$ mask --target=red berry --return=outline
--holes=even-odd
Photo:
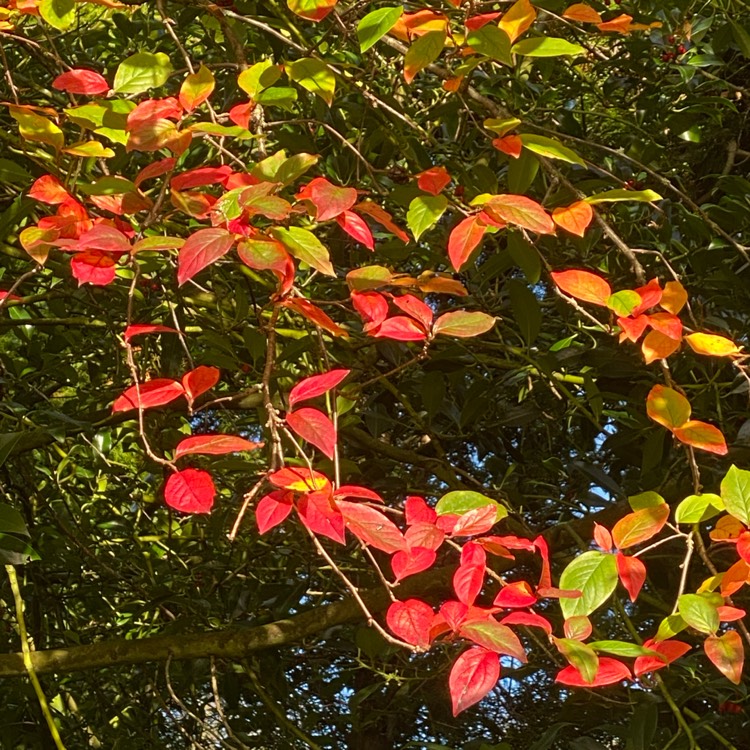
[[[670,44],[674,44],[676,40],[676,37],[673,35],[669,35],[667,38],[667,42]]]
[[[661,55],[661,60],[665,62],[667,62],[671,61],[672,57],[672,53],[665,53]]]
[[[681,55],[686,53],[686,47],[682,44],[680,44],[677,48],[677,53]]]

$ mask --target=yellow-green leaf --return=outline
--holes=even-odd
[[[336,85],[335,76],[327,65],[322,61],[315,58],[304,58],[291,63],[287,68],[287,73],[290,79],[309,91],[319,96],[330,106],[333,100]]]
[[[41,0],[38,7],[40,16],[48,23],[55,28],[59,30],[64,30],[72,26],[75,21],[75,4],[74,0]]]
[[[417,73],[422,70],[438,58],[444,47],[446,38],[445,30],[435,30],[427,33],[417,39],[409,48],[404,58],[404,78],[407,84],[412,82]]]
[[[253,65],[246,70],[241,72],[238,78],[238,84],[253,100],[257,100],[260,93],[264,90],[272,86],[278,81],[281,76],[281,69],[270,60],[264,60]]]
[[[163,53],[140,52],[126,58],[118,67],[115,75],[113,88],[115,92],[127,94],[138,94],[162,85],[166,82],[173,70],[169,57]]]

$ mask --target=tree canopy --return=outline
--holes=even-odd
[[[0,178],[0,554],[8,574],[0,587],[0,745],[5,748],[444,748],[482,750],[743,748],[747,743],[746,603],[750,569],[750,491],[747,342],[749,252],[747,99],[750,94],[750,6],[742,0],[502,1],[208,0],[9,0],[0,7]]]

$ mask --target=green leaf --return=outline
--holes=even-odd
[[[512,312],[527,346],[531,346],[539,334],[542,322],[542,310],[536,297],[526,284],[516,279],[511,279],[506,285],[509,295]]]
[[[272,231],[273,236],[282,243],[293,256],[324,274],[335,277],[335,272],[330,262],[329,252],[313,233],[308,230],[298,227],[283,228],[275,227]]]
[[[93,183],[79,183],[77,186],[80,191],[87,195],[118,195],[137,191],[134,183],[122,177],[111,176],[107,175],[98,179]]]
[[[365,52],[390,31],[404,12],[404,8],[400,6],[398,7],[387,7],[378,9],[367,14],[361,19],[357,27],[357,35],[360,46],[360,51]]]
[[[697,495],[691,495],[685,498],[677,507],[675,511],[675,519],[676,523],[680,523],[691,524],[703,522],[718,515],[725,510],[724,502],[720,496],[709,493]]]
[[[721,482],[721,497],[729,514],[741,521],[746,525],[750,525],[750,471],[739,469],[733,464]]]
[[[591,648],[598,652],[606,653],[627,658],[633,658],[641,656],[660,656],[658,652],[639,645],[617,640],[602,640],[588,643]]]
[[[687,624],[683,618],[678,614],[674,614],[667,617],[660,623],[655,640],[659,642],[665,640],[669,639],[686,629]]]
[[[257,101],[259,94],[264,90],[272,86],[278,81],[281,76],[281,70],[270,60],[264,60],[253,65],[246,70],[242,71],[238,77],[238,84],[253,100]]]
[[[14,534],[29,537],[30,535],[26,524],[21,514],[13,507],[4,503],[0,503],[0,533],[7,534]]]
[[[524,147],[535,153],[545,157],[560,160],[569,163],[577,164],[584,167],[586,166],[584,161],[578,154],[555,139],[537,135],[529,134],[521,134],[520,137],[523,143]]]
[[[507,237],[507,249],[510,256],[513,261],[523,272],[528,282],[534,284],[538,282],[541,276],[541,263],[539,254],[535,247],[525,239],[521,233],[516,231],[508,231],[506,235]]]
[[[731,18],[730,23],[735,41],[737,44],[743,57],[750,60],[750,35],[745,28]]]
[[[642,301],[641,297],[635,291],[629,290],[622,290],[611,295],[607,301],[607,307],[611,310],[618,316],[623,317],[627,317]]]
[[[0,182],[21,185],[32,183],[33,177],[25,168],[6,158],[0,158]]]
[[[560,588],[567,590],[578,590],[582,591],[582,596],[576,599],[564,598],[559,601],[565,619],[575,615],[588,615],[596,609],[608,599],[617,586],[618,576],[615,556],[597,551],[589,551],[576,558],[565,568],[560,579]]]
[[[292,111],[294,103],[298,100],[298,95],[296,89],[289,87],[271,87],[260,92],[256,100],[260,104],[267,106],[277,106],[283,109]]]
[[[163,53],[139,52],[127,58],[119,65],[115,74],[113,89],[116,93],[133,94],[138,94],[162,85],[167,81],[173,70],[169,57]]]
[[[446,37],[446,33],[440,29],[435,31],[431,31],[418,38],[409,48],[404,58],[404,77],[407,83],[411,83],[417,73],[426,67],[437,59],[444,48]]]
[[[305,58],[295,61],[287,66],[287,73],[290,79],[312,93],[320,97],[330,106],[333,100],[336,84],[335,77],[327,64],[316,58]]]
[[[584,200],[591,204],[595,204],[609,202],[621,202],[625,201],[650,202],[662,200],[662,196],[655,192],[649,189],[639,191],[623,189],[615,189],[591,196]]]
[[[514,117],[500,119],[494,118],[485,119],[483,123],[484,127],[496,133],[500,138],[521,124],[521,120]]]
[[[568,661],[573,666],[580,672],[585,681],[593,683],[599,667],[599,660],[597,654],[589,644],[585,644],[575,639],[561,638],[555,638],[554,642],[559,651]]]
[[[531,57],[555,57],[569,55],[578,55],[586,52],[585,48],[561,38],[543,37],[535,37],[533,38],[528,38],[514,44],[511,50],[513,53]]]
[[[0,434],[0,466],[2,466],[11,454],[13,450],[23,434],[22,432],[12,432],[10,433]]]
[[[319,156],[306,153],[298,153],[286,159],[277,170],[274,176],[274,180],[285,186],[293,183],[303,175],[313,166],[319,161]]]
[[[498,521],[507,516],[508,513],[505,507],[495,500],[477,492],[471,491],[452,491],[443,496],[438,502],[435,507],[436,512],[440,515],[453,514],[458,515],[462,515],[472,510],[490,505],[496,506],[497,516]]]
[[[662,496],[658,493],[653,491],[649,491],[628,497],[628,501],[633,511],[637,511],[648,507],[652,507],[664,504],[666,502]]]
[[[433,195],[424,195],[413,199],[410,204],[407,215],[407,224],[415,239],[418,240],[422,234],[433,226],[439,219],[446,210],[448,203],[447,197],[443,195],[431,196]]]
[[[491,23],[489,23],[476,30],[469,33],[466,40],[467,44],[474,49],[477,53],[511,66],[512,64],[510,39],[506,33],[497,26]]]
[[[516,194],[525,194],[533,182],[539,170],[539,160],[534,154],[524,149],[518,159],[511,159],[508,167],[507,178],[508,187],[511,193]]]
[[[76,16],[74,0],[42,0],[39,4],[39,11],[40,15],[45,21],[58,30],[65,30],[74,24]]]
[[[701,594],[684,594],[678,598],[678,613],[688,625],[703,633],[712,634],[718,630],[720,622],[717,607],[723,605],[723,599],[719,594],[709,593]]]

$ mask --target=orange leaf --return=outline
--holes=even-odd
[[[656,652],[661,656],[641,656],[636,658],[634,665],[634,673],[636,677],[648,672],[652,672],[662,668],[679,658],[689,651],[691,647],[687,644],[679,641],[671,640],[666,640],[659,642],[650,639],[644,642],[643,646],[648,649]]]
[[[691,407],[688,401],[684,396],[673,389],[662,385],[655,385],[648,394],[646,401],[648,417],[670,430],[680,427],[690,419]]]
[[[664,290],[661,299],[660,304],[662,308],[674,314],[678,314],[687,301],[688,297],[687,292],[679,281],[670,281],[665,284]]]
[[[612,32],[627,35],[633,30],[632,25],[633,17],[626,14],[622,14],[610,20],[598,24],[599,30],[603,32]]]
[[[335,336],[348,337],[348,333],[331,319],[325,312],[305,298],[292,298],[284,301],[283,305],[297,312],[318,326]]]
[[[690,420],[680,427],[673,430],[674,435],[682,442],[702,450],[719,455],[727,455],[728,449],[724,437],[720,430],[712,425],[696,420]]]
[[[405,42],[409,42],[415,37],[421,36],[432,31],[440,31],[447,32],[448,20],[444,14],[427,9],[423,9],[412,13],[403,13],[396,23],[391,29],[389,33],[399,39]]]
[[[432,195],[438,195],[451,182],[451,177],[447,170],[442,166],[436,166],[417,174],[417,182],[419,189]]]
[[[656,330],[652,330],[645,338],[642,344],[642,350],[646,364],[649,364],[659,359],[665,359],[679,349],[680,341],[669,337]]]
[[[327,477],[321,473],[307,468],[297,467],[286,467],[275,472],[267,477],[274,486],[284,489],[305,493],[325,490],[330,491],[331,485]]]
[[[655,536],[663,527],[668,519],[670,512],[670,506],[664,502],[657,505],[642,508],[625,516],[616,523],[612,530],[613,540],[618,549],[622,549],[639,544]]]
[[[539,234],[554,234],[555,226],[551,218],[539,203],[523,195],[507,194],[493,196],[483,207],[485,212],[491,217],[502,222],[514,224]]]
[[[502,17],[498,25],[501,30],[505,31],[512,43],[530,28],[536,18],[536,12],[534,8],[528,0],[517,0]]]
[[[479,215],[473,215],[464,219],[451,230],[448,243],[448,253],[453,267],[457,272],[466,263],[474,250],[480,243],[486,232],[487,226],[481,219]]]
[[[730,339],[719,335],[703,333],[693,333],[684,338],[690,346],[696,353],[711,356],[732,356],[740,353],[740,348]]]
[[[601,23],[602,21],[600,14],[588,5],[584,3],[577,3],[570,6],[563,12],[562,16],[567,19],[587,23]]]
[[[197,454],[220,455],[228,453],[255,450],[264,444],[250,441],[235,435],[212,434],[210,435],[198,435],[185,438],[177,445],[174,456],[175,460],[187,455]]]
[[[584,201],[578,201],[568,206],[554,209],[552,216],[554,223],[573,234],[582,237],[586,229],[593,219],[593,210],[590,204]]]
[[[565,293],[579,300],[606,307],[608,300],[612,293],[610,285],[601,277],[587,271],[579,270],[570,270],[561,272],[552,272],[551,276],[556,285]]]
[[[722,596],[726,597],[731,596],[740,589],[747,583],[750,576],[750,565],[744,560],[740,559],[727,570],[723,575],[721,580],[720,589]],[[710,537],[715,540],[713,535],[712,531]]]
[[[737,631],[730,630],[719,636],[711,635],[707,637],[704,643],[705,653],[718,670],[734,684],[739,685],[742,679],[742,672],[744,661],[744,651],[741,637]]]
[[[203,65],[201,65],[198,71],[187,76],[182,85],[179,94],[179,102],[186,111],[191,111],[203,103],[209,98],[215,87],[215,80],[213,75],[210,70]]]
[[[521,154],[523,146],[523,142],[519,135],[506,135],[505,137],[493,139],[492,144],[498,150],[514,158],[519,158]]]
[[[709,534],[710,538],[714,541],[725,541],[734,542],[746,529],[743,523],[734,517],[728,515],[720,518],[715,527]],[[750,568],[747,573],[750,574]]]
[[[287,0],[287,5],[292,12],[307,20],[317,22],[323,20],[332,10],[339,0]]]

